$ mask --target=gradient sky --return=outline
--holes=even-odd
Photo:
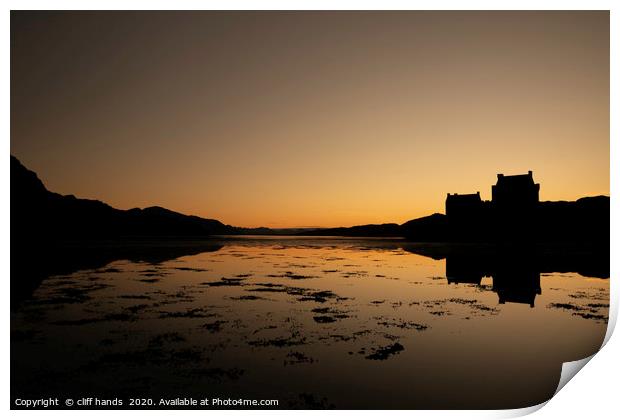
[[[51,191],[102,200],[121,209],[154,205],[247,227],[344,226],[369,223],[401,222],[443,210],[446,192],[479,192],[488,200],[497,173],[513,174],[533,170],[543,200],[573,200],[581,196],[609,194],[609,12],[199,12],[11,12],[11,153],[39,175]]]

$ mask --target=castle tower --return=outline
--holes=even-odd
[[[539,193],[540,185],[534,183],[532,170],[525,174],[506,176],[502,174],[497,174],[497,181],[496,185],[492,186],[492,204],[495,209],[501,211],[508,211],[512,212],[521,210],[534,209],[539,202]]]

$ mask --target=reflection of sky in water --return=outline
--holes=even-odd
[[[278,398],[281,406],[359,408],[511,408],[535,404],[549,398],[557,386],[562,362],[584,358],[599,348],[605,333],[609,299],[608,280],[593,279],[574,274],[542,274],[534,307],[518,303],[500,304],[490,278],[483,278],[481,285],[447,283],[444,260],[439,261],[399,250],[381,250],[348,245],[298,246],[277,242],[232,243],[218,250],[156,264],[116,261],[103,268],[49,278],[12,316],[12,384],[14,393],[49,396],[170,397]]]

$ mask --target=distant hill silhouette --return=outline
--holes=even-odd
[[[412,220],[400,225],[395,223],[377,224],[362,225],[350,227],[329,228],[312,230],[300,233],[301,235],[316,236],[342,236],[365,237],[403,237],[410,236],[415,237],[416,240],[433,242],[443,240],[447,238],[447,220],[445,215],[437,213],[435,214]]]
[[[143,209],[118,210],[98,200],[79,199],[72,195],[65,196],[48,191],[36,174],[23,166],[16,157],[11,156],[11,244],[32,239],[90,239],[95,238],[110,239],[122,237],[193,236],[201,236],[237,233],[237,229],[212,219],[206,219],[195,216],[189,216],[159,207],[150,207]]]
[[[398,224],[392,223],[386,224],[372,224],[349,227],[327,228],[309,230],[299,233],[300,235],[323,236],[351,236],[384,237],[401,237],[402,235],[401,227]]]

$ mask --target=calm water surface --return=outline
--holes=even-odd
[[[446,260],[430,258],[405,251],[398,243],[378,240],[297,239],[293,238],[258,239],[224,241],[219,249],[159,262],[118,260],[101,267],[48,277],[31,296],[12,311],[11,368],[13,396],[60,397],[102,396],[111,398],[166,397],[276,398],[284,408],[514,408],[537,404],[550,398],[558,385],[562,362],[585,358],[600,349],[607,326],[610,280],[569,273],[538,273],[519,284],[497,285],[498,278],[446,277]]]

